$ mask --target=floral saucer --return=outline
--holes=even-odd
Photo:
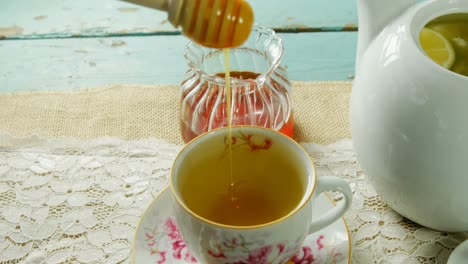
[[[133,263],[181,264],[194,263],[198,262],[191,254],[186,247],[178,230],[175,220],[173,208],[171,205],[172,200],[169,189],[167,187],[156,197],[145,211],[140,220],[135,233],[132,252]],[[302,264],[335,263],[339,264],[350,263],[351,248],[348,229],[343,218],[341,218],[329,226],[307,237],[300,251],[287,264]],[[328,210],[334,206],[333,202],[325,195],[321,194],[314,202],[313,209],[314,213],[320,215],[320,213]],[[248,264],[260,264],[258,263],[245,263]]]

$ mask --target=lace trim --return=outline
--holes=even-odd
[[[418,225],[404,218],[387,206],[366,179],[365,175],[357,163],[357,158],[352,146],[352,142],[348,139],[327,146],[310,143],[302,143],[317,165],[318,175],[334,175],[344,178],[350,182],[353,192],[353,201],[351,209],[344,216],[350,231],[353,247],[353,263],[446,263],[451,252],[459,244],[468,238],[468,233],[450,233],[438,232]],[[334,194],[335,201],[340,201],[340,197]]]
[[[125,141],[114,138],[100,138],[90,141],[69,138],[41,139],[37,137],[17,138],[0,133],[0,263],[54,263],[67,262],[90,263],[131,263],[130,254],[134,230],[141,215],[153,198],[166,186],[171,165],[181,146],[170,144],[162,140],[153,139],[136,141]],[[314,159],[319,175],[335,175],[348,179],[354,191],[354,201],[351,209],[345,216],[353,242],[353,263],[445,263],[452,249],[467,238],[467,234],[450,234],[437,232],[419,226],[406,220],[387,207],[366,180],[358,166],[350,139],[327,146],[309,143],[302,144]],[[336,194],[332,194],[336,201],[342,199]]]

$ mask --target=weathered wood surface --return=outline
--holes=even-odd
[[[0,91],[59,90],[119,83],[144,84],[176,84],[181,81],[187,68],[183,54],[183,50],[187,40],[181,36],[149,36],[145,37],[85,38],[70,39],[19,40],[0,41]],[[345,80],[352,76],[354,69],[354,59],[356,36],[355,32],[341,33],[285,34],[279,34],[284,40],[285,52],[283,64],[288,67],[290,80]]]
[[[22,0],[8,1],[0,2],[0,92],[73,89],[118,83],[148,84],[179,83],[182,79],[187,65],[183,57],[183,49],[187,40],[167,22],[165,13],[116,0],[46,0],[40,1]],[[357,38],[357,16],[355,1],[329,0],[294,0],[290,1],[276,0],[249,0],[255,11],[257,23],[276,29],[284,40],[285,50],[283,65],[288,67],[290,79],[310,81],[319,80],[349,80],[354,74],[355,53]]]
[[[87,37],[94,36],[139,35],[170,34],[178,34],[178,30],[174,28],[167,21],[166,13],[117,0],[44,0],[40,1],[24,0],[17,0],[11,1],[3,0],[0,4],[0,37],[7,38],[61,38],[73,36]],[[331,0],[293,0],[289,1],[279,0],[251,0],[250,2],[254,10],[257,22],[267,27],[288,31],[347,30],[355,30],[357,26],[357,16],[355,1]]]

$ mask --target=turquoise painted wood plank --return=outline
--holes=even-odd
[[[0,91],[5,92],[14,91],[53,90],[72,89],[120,83],[139,84],[178,84],[182,79],[187,66],[183,56],[183,49],[188,40],[181,36],[148,36],[146,37],[125,37],[25,40],[10,40],[0,41]],[[353,75],[357,32],[325,32],[323,33],[288,33],[279,35],[284,39],[285,53],[283,64],[288,68],[290,80],[345,80]]]
[[[165,13],[125,2],[114,0],[45,0],[39,1],[23,0],[5,1],[0,3],[0,38],[62,38],[76,36],[92,36],[139,35],[166,34],[179,34],[167,21]],[[356,29],[357,21],[357,14],[354,0],[345,1],[341,0],[295,0],[291,1],[279,0],[249,0],[255,12],[257,22],[267,27],[285,30],[340,30],[344,28]]]

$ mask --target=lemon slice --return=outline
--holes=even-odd
[[[468,20],[465,19],[464,21],[452,21],[441,23],[434,23],[427,26],[427,27],[436,31],[440,33],[448,39],[451,43],[453,47],[456,54],[456,58],[454,63],[450,69],[452,71],[463,75],[468,76],[468,29],[467,31],[468,24]]]
[[[441,34],[431,29],[423,28],[420,34],[420,43],[423,49],[430,58],[435,62],[448,70],[452,66],[455,60],[455,54],[454,49],[450,42]]]
[[[440,33],[444,36],[449,40],[452,40],[456,38],[461,38],[468,39],[468,31],[466,27],[468,26],[468,15],[465,21],[458,21],[438,22],[434,22],[427,25],[425,26],[430,29],[431,29]]]

